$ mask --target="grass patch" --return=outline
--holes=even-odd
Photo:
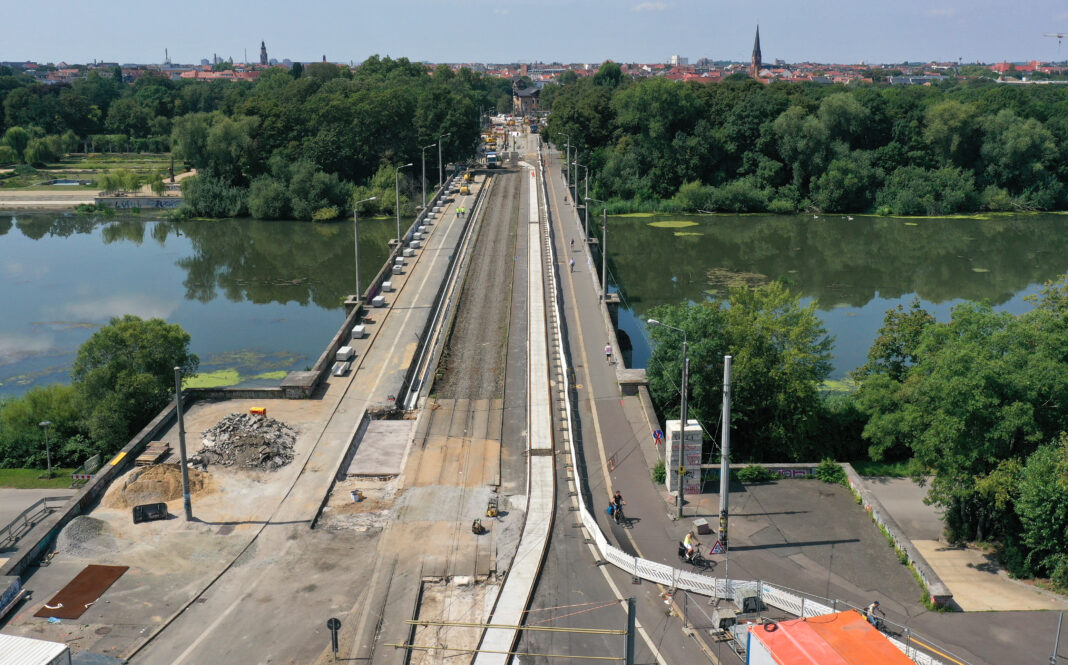
[[[701,236],[705,234],[698,232],[675,232],[674,236],[678,237],[682,237]]]
[[[14,468],[0,469],[0,487],[4,488],[27,489],[68,489],[72,481],[70,475],[75,469],[53,467],[54,477],[50,479],[38,477],[47,474],[45,469],[32,469]]]
[[[887,462],[879,462],[867,460],[849,462],[856,472],[862,476],[872,476],[895,477],[899,478],[909,476],[909,461]]]
[[[829,379],[824,381],[820,388],[821,392],[840,393],[851,393],[856,391],[858,387],[857,383],[848,377],[841,379]]]
[[[195,376],[183,380],[183,388],[213,388],[234,385],[240,382],[241,378],[237,370],[228,368],[207,372],[203,372],[199,373]]]
[[[650,212],[630,212],[632,213],[615,214],[611,215],[614,217],[629,218],[646,218],[655,216],[658,213]]]
[[[648,223],[648,226],[658,228],[684,228],[698,225],[699,223],[685,220],[665,220],[663,221],[657,221]]]

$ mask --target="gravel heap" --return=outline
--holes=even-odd
[[[296,432],[286,424],[270,418],[248,414],[230,414],[213,427],[203,433],[203,446],[189,461],[194,464],[206,466],[213,464],[225,466],[233,466],[264,470],[275,470],[292,462]]]
[[[80,515],[71,520],[61,531],[57,537],[55,545],[55,552],[80,557],[88,557],[98,554],[103,551],[115,551],[114,540],[110,535],[107,523],[99,519],[84,515]]]

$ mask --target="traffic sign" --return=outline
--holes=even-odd
[[[720,540],[717,540],[710,551],[710,555],[717,554],[724,554],[726,553],[725,549]]]
[[[664,434],[662,430],[657,429],[653,431],[653,436],[658,444],[662,443],[664,436]]]

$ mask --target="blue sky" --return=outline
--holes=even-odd
[[[1068,58],[1068,46],[1042,34],[1068,31],[1068,4],[1058,0],[814,0],[764,0],[757,2],[702,0],[341,0],[231,0],[168,2],[137,0],[56,0],[45,4],[5,0],[1,14],[7,27],[0,45],[0,60],[160,62],[166,46],[174,62],[196,62],[212,56],[257,59],[260,40],[265,40],[271,57],[304,60],[359,61],[374,53],[437,62],[503,62],[526,61],[599,62],[608,59],[624,62],[664,62],[674,53],[690,58],[748,60],[756,24],[760,24],[764,60],[895,63],[907,60],[1062,60]]]

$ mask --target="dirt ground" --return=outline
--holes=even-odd
[[[270,415],[296,429],[295,461],[279,470],[267,471],[213,466],[204,471],[190,469],[194,521],[185,522],[176,451],[164,464],[132,468],[114,482],[98,505],[66,526],[45,561],[24,583],[33,595],[8,622],[4,632],[69,643],[74,651],[86,650],[113,655],[124,653],[191,599],[248,547],[293,485],[319,434],[313,426],[325,407],[324,400],[233,400],[195,403],[186,414],[187,446],[191,452],[200,448],[200,434],[229,413],[246,412],[253,406],[267,406]],[[131,567],[78,621],[52,624],[31,615],[90,562]],[[132,504],[165,501],[172,518],[165,520],[133,525]],[[160,436],[177,450],[177,427]]]
[[[520,188],[524,180],[518,173],[503,172],[496,177],[493,195],[487,202],[453,325],[442,360],[446,370],[435,382],[434,391],[442,397],[480,399],[503,397],[509,309],[516,241],[516,220],[519,214]]]

